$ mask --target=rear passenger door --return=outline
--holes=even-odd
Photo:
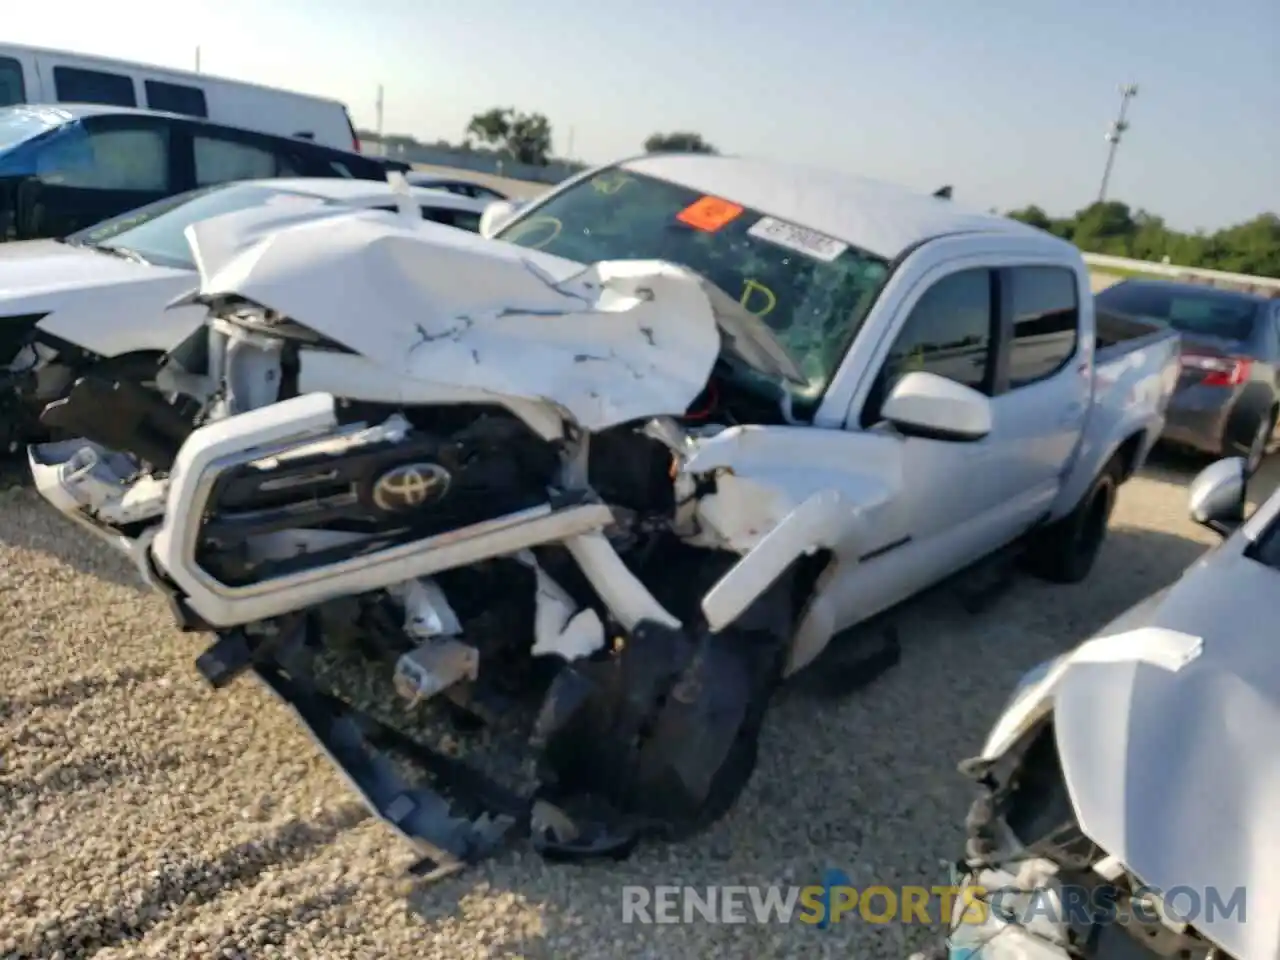
[[[1090,359],[1081,348],[1079,291],[1076,272],[1061,266],[1030,264],[1003,267],[998,274],[1001,323],[1001,347],[996,379],[995,417],[1002,437],[1001,474],[1010,496],[1019,498],[1032,521],[1052,505],[1083,430],[1090,396]]]
[[[123,115],[90,117],[49,142],[36,153],[34,177],[20,188],[20,235],[28,237],[53,237],[67,234],[186,189],[175,174],[171,123],[163,118]]]

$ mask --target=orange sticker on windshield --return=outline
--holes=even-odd
[[[713,196],[704,196],[682,210],[676,217],[679,221],[691,227],[706,232],[717,231],[743,213],[744,207]]]

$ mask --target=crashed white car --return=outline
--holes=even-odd
[[[1079,647],[1028,672],[996,721],[980,754],[961,767],[982,786],[968,817],[963,902],[974,905],[934,956],[994,960],[1048,960],[1175,957],[1193,960],[1270,960],[1280,955],[1280,872],[1270,854],[1280,842],[1280,767],[1275,754],[1280,732],[1280,661],[1275,652],[1274,628],[1280,613],[1280,490],[1248,518],[1245,514],[1246,460],[1232,457],[1209,466],[1193,482],[1189,496],[1192,517],[1227,538],[1170,585],[1130,609]]]
[[[15,241],[0,243],[0,451],[14,452],[39,435],[31,428],[44,404],[61,397],[79,375],[151,380],[161,358],[203,324],[204,311],[196,305],[166,311],[166,306],[197,282],[196,267],[183,231],[193,222],[243,209],[268,209],[284,223],[304,218],[313,210],[353,209],[385,211],[475,231],[489,202],[407,185],[394,173],[387,182],[342,178],[285,178],[225,182],[188,191],[115,216],[60,239]]]
[[[493,209],[481,236],[350,213],[268,230],[249,213],[208,220],[189,229],[202,285],[188,300],[208,307],[207,330],[171,353],[156,383],[200,408],[193,421],[130,382],[84,378],[43,420],[77,440],[32,447],[29,461],[40,492],[59,509],[127,550],[186,627],[220,637],[197,663],[214,685],[250,668],[288,702],[373,808],[444,867],[476,859],[521,825],[546,855],[623,854],[641,835],[679,835],[720,817],[748,783],[770,694],[857,625],[976,560],[1018,542],[1035,570],[1056,581],[1082,580],[1099,552],[1115,493],[1158,437],[1177,372],[1176,336],[1133,320],[1095,318],[1087,271],[1075,248],[1036,229],[881,184],[727,157],[644,157],[584,174],[518,211]],[[356,633],[369,671],[411,704],[431,697],[471,720],[502,724],[522,698],[538,708],[530,736],[541,760],[535,792],[509,791],[337,698],[316,666],[336,636]],[[893,662],[894,648],[875,644],[858,663],[870,674]],[[410,781],[390,757],[411,758],[430,781]]]

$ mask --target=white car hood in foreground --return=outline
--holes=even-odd
[[[1030,718],[1052,709],[1062,769],[1082,831],[1149,885],[1168,891],[1177,886],[1196,890],[1202,906],[1210,889],[1226,904],[1239,886],[1246,889],[1247,923],[1235,915],[1198,915],[1193,925],[1239,960],[1280,956],[1280,768],[1280,573],[1240,555],[1241,537],[1200,559],[1176,584],[1126,613],[1096,637],[1054,663],[1043,677],[1019,693],[995,727],[983,753],[991,759],[1002,754]],[[1188,910],[1186,895],[1173,902],[1174,909]]]
[[[682,413],[704,388],[721,346],[721,328],[730,335],[737,352],[761,368],[800,376],[766,328],[724,294],[682,267],[655,261],[606,261],[590,267],[435,224],[392,221],[378,213],[346,213],[286,226],[235,213],[191,226],[187,234],[201,272],[200,300],[237,295],[285,315],[400,375],[417,380],[555,403],[589,430],[643,417]]]
[[[0,317],[33,314],[50,314],[39,326],[49,333],[95,352],[111,355],[138,349],[169,349],[200,322],[195,318],[186,329],[173,318],[177,332],[158,338],[154,332],[162,323],[166,303],[193,284],[194,277],[191,271],[142,264],[101,252],[48,240],[0,243]],[[135,345],[135,333],[145,342]]]

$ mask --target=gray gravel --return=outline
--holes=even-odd
[[[965,613],[956,589],[944,589],[914,604],[903,620],[904,665],[872,689],[842,702],[823,704],[790,690],[767,727],[760,764],[744,802],[727,820],[688,846],[645,849],[626,864],[552,868],[524,850],[432,887],[416,889],[402,877],[411,853],[358,806],[284,710],[250,680],[215,695],[201,685],[191,664],[203,638],[176,633],[160,600],[139,590],[125,565],[46,509],[29,489],[0,492],[0,957],[291,957],[308,958],[651,957],[902,957],[929,932],[850,921],[824,932],[806,926],[623,926],[620,889],[623,884],[810,883],[834,865],[862,883],[940,883],[939,859],[955,855],[968,793],[953,764],[974,749],[1019,672],[1084,636],[1143,595],[1174,578],[1213,538],[1184,519],[1186,468],[1175,463],[1151,469],[1124,489],[1104,556],[1089,583],[1068,589],[1021,580],[984,613]],[[1259,491],[1275,485],[1280,466],[1272,463]]]

